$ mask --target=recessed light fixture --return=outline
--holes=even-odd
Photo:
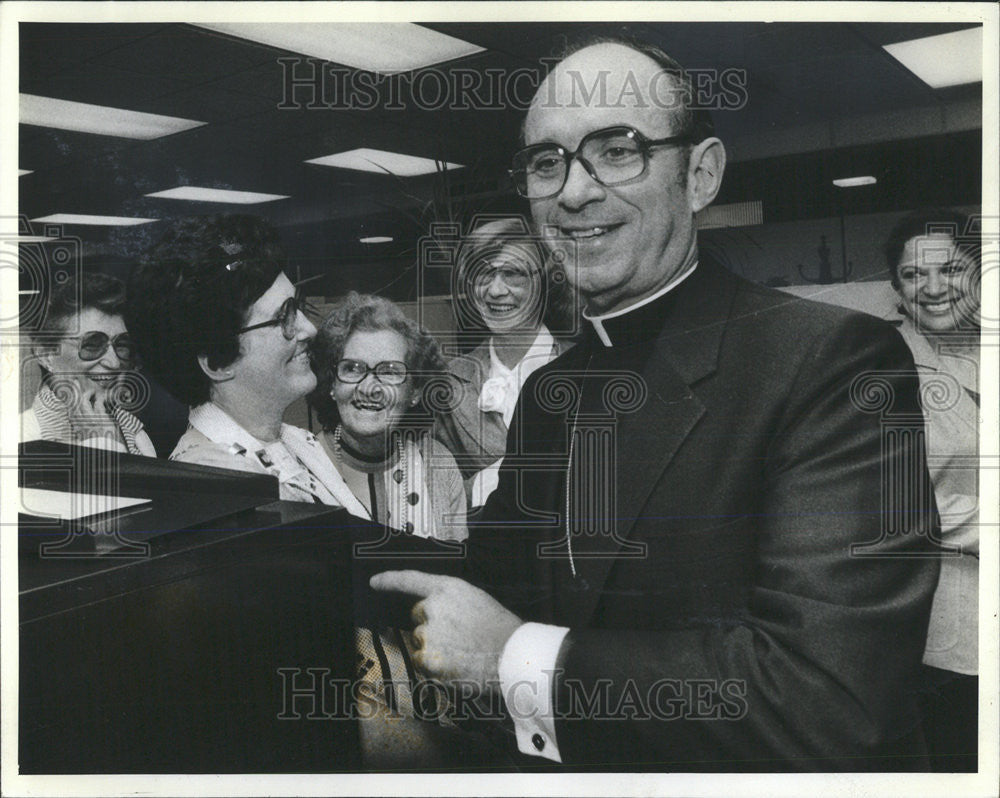
[[[407,177],[435,173],[439,163],[447,170],[462,168],[464,165],[447,162],[437,162],[431,159],[368,148],[361,148],[308,160],[304,162],[318,165],[394,175],[398,177]]]
[[[33,170],[29,170],[19,169],[18,171],[18,175],[19,177],[33,173]]]
[[[307,25],[272,23],[211,23],[198,26],[226,34],[367,71],[388,74],[414,70],[481,52],[485,48],[412,23],[315,23]]]
[[[131,226],[145,224],[156,221],[158,219],[131,217],[107,216],[59,213],[33,219],[32,222],[44,222],[58,224],[106,226]]]
[[[208,202],[234,204],[258,204],[288,198],[289,195],[282,195],[191,186],[182,186],[144,195],[149,197],[201,202]]]
[[[360,243],[369,244],[388,243],[394,241],[394,238],[390,236],[369,236],[367,237],[363,237],[359,239]]]
[[[979,26],[962,30],[883,46],[885,50],[923,81],[934,89],[983,81],[983,28]]]
[[[834,185],[843,188],[877,184],[877,180],[874,176],[866,175],[864,176],[857,176],[846,178],[835,179],[832,181]]]
[[[70,101],[21,93],[19,123],[66,130],[143,140],[151,140],[205,125],[205,122]]]

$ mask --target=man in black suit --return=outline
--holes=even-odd
[[[553,247],[571,244],[567,274],[586,301],[586,335],[580,344],[535,374],[525,387],[510,433],[500,481],[469,541],[469,582],[412,570],[378,574],[371,585],[420,597],[413,609],[418,664],[435,677],[501,691],[522,752],[575,766],[669,770],[884,770],[921,767],[921,741],[912,736],[910,684],[920,663],[938,565],[930,554],[936,516],[925,467],[912,359],[897,333],[877,319],[800,301],[748,282],[699,257],[694,216],[717,196],[725,166],[725,148],[687,105],[685,77],[667,55],[641,46],[606,41],[580,49],[554,67],[530,107],[512,175]]]

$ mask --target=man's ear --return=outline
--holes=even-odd
[[[711,137],[706,139],[693,147],[689,160],[688,183],[688,194],[692,209],[696,213],[708,206],[714,199],[720,189],[726,164],[726,154],[724,146],[718,138]]]
[[[211,367],[208,363],[208,356],[199,354],[198,359],[199,365],[203,372],[214,382],[224,382],[233,379],[233,372],[231,365],[226,367],[216,369]]]

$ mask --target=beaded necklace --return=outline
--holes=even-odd
[[[401,503],[404,509],[403,530],[411,535],[415,528],[411,516],[411,509],[417,499],[416,495],[410,493],[409,474],[406,463],[404,445],[402,436],[395,435],[395,444],[397,467],[391,475],[394,482],[401,486],[403,499]],[[343,430],[342,425],[338,424],[333,433],[333,443],[334,453],[340,463],[351,467],[351,463],[345,462],[344,453],[353,459],[371,466],[386,466],[381,471],[388,471],[389,456],[381,459],[372,459],[355,450],[342,439]],[[387,509],[387,518],[392,513]]]

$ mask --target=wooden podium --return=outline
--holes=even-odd
[[[318,505],[279,501],[276,479],[125,455],[81,475],[73,465],[87,461],[88,454],[62,444],[22,444],[19,467],[23,487],[109,485],[102,468],[114,469],[121,495],[153,498],[150,508],[120,520],[122,540],[146,544],[141,555],[108,556],[115,549],[81,546],[66,556],[40,556],[41,543],[89,533],[25,518],[19,548],[20,659],[19,762],[21,773],[349,772],[361,769],[357,724],[353,718],[349,687],[354,666],[350,536],[355,520],[342,511]],[[65,468],[42,467],[60,461]]]

